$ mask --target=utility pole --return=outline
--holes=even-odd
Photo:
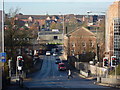
[[[4,54],[4,0],[2,2],[2,51]]]
[[[0,23],[1,25],[0,26],[1,26],[0,30],[1,28],[0,33],[0,52],[4,53],[4,0],[1,0],[2,2],[1,1],[2,5],[1,18]],[[4,71],[4,62],[1,62],[0,65],[0,90],[2,90],[2,87],[4,83],[2,83],[3,79],[2,78],[4,74],[3,75]]]
[[[64,13],[63,16],[63,37],[64,35],[64,28],[65,24],[64,19],[65,21],[64,17]]]

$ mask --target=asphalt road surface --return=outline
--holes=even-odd
[[[58,67],[57,69],[58,65],[54,63],[56,62],[55,61],[56,57],[52,56],[44,56],[43,59],[43,64],[41,70],[35,73],[33,74],[35,75],[33,75],[31,80],[24,81],[24,85],[28,88],[109,88],[111,87],[107,87],[96,85],[94,83],[95,81],[94,80],[90,80],[84,79],[80,77],[79,76],[78,74],[73,72],[73,78],[69,79],[67,77],[67,71],[58,71]]]

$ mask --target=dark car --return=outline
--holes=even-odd
[[[58,60],[57,58],[55,62],[56,64],[61,63],[61,61],[58,57]]]
[[[64,63],[59,63],[58,66],[58,70],[66,70],[66,67]]]

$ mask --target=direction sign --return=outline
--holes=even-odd
[[[6,53],[0,53],[0,62],[6,62]]]

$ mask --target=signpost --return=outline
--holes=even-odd
[[[4,70],[4,64],[6,61],[6,53],[0,53],[0,65],[3,65],[1,66],[3,67],[0,66],[0,90],[2,89],[2,70]]]
[[[0,53],[0,62],[1,62],[5,63],[6,61],[6,53]]]

